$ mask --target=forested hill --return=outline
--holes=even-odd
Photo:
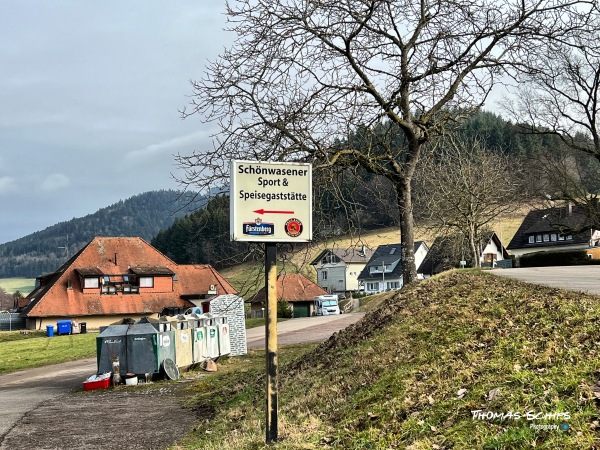
[[[162,229],[168,228],[176,218],[190,213],[193,208],[200,206],[197,202],[192,206],[188,204],[189,200],[181,192],[170,190],[162,190],[143,193],[101,209],[92,214],[62,222],[8,243],[0,244],[0,278],[13,277],[35,277],[55,270],[71,256],[96,236],[139,236],[149,242]]]

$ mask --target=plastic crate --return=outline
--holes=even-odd
[[[98,389],[105,389],[109,387],[111,379],[109,375],[108,377],[92,381],[87,381],[83,382],[83,386],[85,392],[86,391]]]

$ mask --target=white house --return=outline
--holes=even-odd
[[[461,261],[464,261],[467,267],[473,266],[471,251],[467,245],[463,235],[455,234],[436,237],[426,257],[418,268],[418,272],[426,278],[441,272],[453,268],[461,267]],[[480,264],[484,265],[495,266],[499,261],[503,261],[509,259],[508,253],[495,232],[490,231],[482,235],[479,244],[481,251]]]
[[[401,252],[401,244],[379,245],[358,278],[359,282],[364,289],[364,293],[373,293],[402,288],[403,282]],[[419,241],[414,243],[415,264],[418,268],[427,254],[429,249],[425,242]]]
[[[311,263],[315,267],[317,274],[317,284],[330,293],[345,293],[358,291],[359,287],[358,276],[364,268],[373,252],[364,246],[358,248],[354,247],[348,248],[333,248],[322,251]]]

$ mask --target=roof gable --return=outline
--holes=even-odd
[[[319,253],[317,257],[309,264],[316,265],[324,258],[329,255],[334,255],[342,261],[346,263],[365,263],[369,260],[373,253],[372,249],[364,247],[332,248],[326,249]]]

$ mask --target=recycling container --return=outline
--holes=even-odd
[[[71,334],[72,330],[72,327],[71,320],[61,320],[57,321],[57,335],[70,334]]]
[[[46,328],[46,333],[47,337],[53,337],[54,335],[54,326],[52,325],[47,325]]]
[[[207,355],[208,358],[216,358],[220,357],[219,348],[218,328],[213,317],[207,316],[205,320],[206,327]]]
[[[175,338],[173,330],[160,332],[147,318],[142,318],[137,322],[130,326],[127,332],[127,371],[135,374],[158,373],[164,360],[168,358],[175,361]]]
[[[195,314],[185,316],[189,324],[192,334],[192,344],[193,360],[195,364],[202,362],[208,358],[206,332],[207,334],[206,325],[206,319]]]
[[[227,317],[223,316],[215,316],[215,322],[218,332],[218,340],[219,356],[229,355],[231,352],[229,325],[228,324]]]
[[[193,364],[193,351],[192,330],[189,326],[188,320],[182,315],[172,316],[166,318],[171,324],[175,338],[175,362],[178,368],[182,370],[189,367]]]
[[[113,371],[113,361],[119,361],[119,371],[121,376],[127,373],[127,352],[126,345],[127,331],[130,325],[124,324],[117,324],[105,327],[103,331],[97,336],[96,340],[98,373],[107,373]]]

